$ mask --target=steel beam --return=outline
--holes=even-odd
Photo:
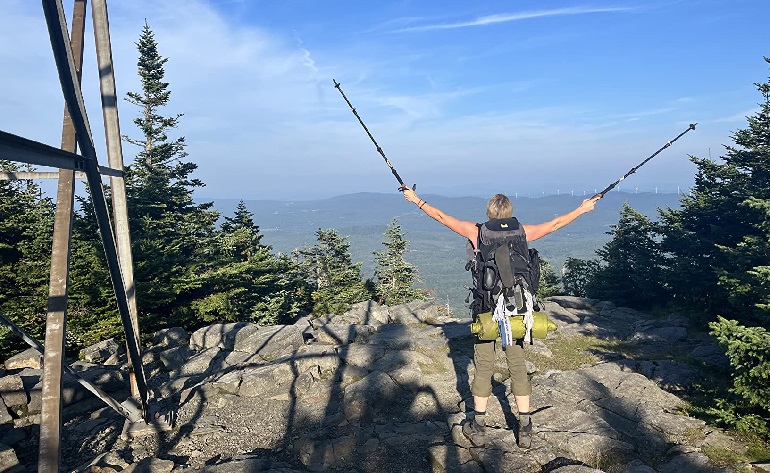
[[[56,167],[62,169],[81,170],[85,169],[84,160],[83,156],[18,136],[0,130],[0,159],[28,163],[28,164],[52,167]]]
[[[60,471],[61,443],[61,399],[63,378],[69,274],[75,181],[74,170],[60,168],[57,192],[57,202],[55,215],[46,325],[42,380],[42,399],[38,472],[54,473]],[[75,0],[74,6],[70,61],[79,88],[82,67],[86,0]],[[75,129],[65,104],[63,123],[61,149],[74,153],[76,149]]]
[[[139,401],[144,417],[148,415],[147,405],[148,395],[146,382],[142,366],[138,340],[135,335],[127,302],[126,290],[121,271],[105,196],[101,183],[94,145],[81,93],[76,85],[72,54],[67,37],[66,25],[61,0],[43,0],[43,7],[55,60],[64,96],[77,133],[77,139],[80,150],[85,159],[85,170],[103,245],[112,283],[115,291],[117,303],[127,341],[128,355],[135,370],[136,381],[139,391]]]
[[[100,79],[101,100],[109,166],[121,172],[121,176],[113,176],[110,180],[112,199],[113,220],[115,228],[117,249],[128,301],[128,306],[135,339],[140,340],[140,330],[136,298],[128,214],[125,182],[122,176],[123,164],[123,157],[118,110],[118,104],[112,55],[106,0],[92,0],[91,4],[97,61]],[[133,396],[138,396],[138,388],[131,364],[129,364],[131,392]]]
[[[0,181],[5,180],[26,180],[49,179],[59,179],[59,172],[30,172],[24,171],[22,172],[0,172]],[[120,177],[124,174],[122,171],[118,171],[100,166],[99,171],[102,176],[113,176]],[[86,179],[86,173],[79,171],[75,171],[75,179]]]

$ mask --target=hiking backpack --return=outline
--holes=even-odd
[[[540,280],[540,261],[537,249],[529,249],[524,229],[515,217],[503,219],[493,219],[478,225],[477,251],[473,252],[473,248],[469,241],[469,253],[466,269],[471,271],[473,280],[471,312],[475,315],[481,313],[493,311],[499,295],[503,295],[506,305],[512,308],[523,309],[523,291],[528,291],[534,297],[538,289]]]

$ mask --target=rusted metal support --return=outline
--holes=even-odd
[[[64,371],[74,377],[76,381],[119,414],[125,417],[131,422],[137,422],[142,420],[142,413],[138,410],[129,405],[127,406],[119,403],[108,394],[89,381],[82,378],[78,373],[65,363],[63,366]],[[12,321],[0,313],[0,323],[2,323],[34,349],[41,353],[44,353],[44,346],[41,344]]]
[[[97,61],[100,79],[101,99],[109,167],[123,172],[123,155],[119,122],[117,93],[116,89],[109,28],[108,14],[106,0],[92,0],[91,4]],[[112,176],[110,182],[112,195],[113,217],[115,228],[117,249],[128,301],[128,306],[135,339],[140,340],[140,331],[136,298],[128,214],[125,182],[122,176]],[[138,388],[132,366],[129,362],[131,392],[133,396],[138,396]]]
[[[58,472],[60,468],[61,444],[61,398],[63,378],[69,268],[74,200],[75,179],[73,170],[60,168],[57,192],[57,200],[54,227],[45,339],[45,347],[43,359],[41,418],[38,472]],[[75,0],[74,7],[70,64],[74,65],[78,88],[79,86],[82,66],[86,0]],[[61,148],[66,151],[74,153],[76,149],[75,129],[65,104]]]
[[[21,172],[0,172],[0,180],[27,180],[50,179],[59,179],[59,172],[45,172],[33,171],[31,172],[23,171]],[[123,172],[100,166],[99,171],[102,176],[116,176],[121,177],[123,176]],[[76,179],[86,179],[86,175],[84,172],[76,171],[75,176]]]
[[[139,401],[144,417],[147,418],[147,406],[148,394],[145,376],[142,367],[138,341],[133,328],[124,284],[105,196],[101,183],[94,145],[81,93],[76,84],[72,55],[67,38],[67,34],[61,0],[43,0],[43,7],[62,89],[77,135],[77,140],[81,153],[85,158],[85,170],[103,245],[112,283],[115,291],[117,303],[127,341],[128,355],[134,368],[139,392]]]
[[[22,162],[35,165],[54,167],[62,169],[81,170],[85,169],[84,157],[76,154],[6,132],[0,130],[0,159]]]

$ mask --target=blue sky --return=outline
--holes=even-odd
[[[208,185],[196,193],[198,197],[299,200],[366,191],[395,193],[396,181],[331,81],[336,79],[400,175],[422,193],[487,196],[499,191],[532,195],[591,192],[614,181],[696,121],[699,125],[622,184],[620,190],[672,192],[692,185],[695,169],[686,156],[719,158],[733,131],[746,127],[746,116],[755,113],[762,98],[753,83],[766,82],[770,72],[762,56],[770,56],[770,2],[762,0],[618,1],[401,1],[387,2],[284,0],[280,1],[114,0],[108,3],[118,94],[139,90],[136,44],[145,19],[155,33],[161,55],[169,58],[165,72],[173,95],[165,114],[185,113],[176,132],[187,139],[189,159],[199,165],[196,175]],[[3,0],[0,17],[0,130],[59,146],[63,101],[39,1]],[[106,164],[90,18],[87,27],[83,89],[101,164]],[[139,111],[125,101],[119,103],[122,133],[138,137],[132,120]],[[124,142],[124,157],[129,163],[138,150]],[[65,12],[71,17],[72,1],[64,1]]]

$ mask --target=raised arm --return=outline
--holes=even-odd
[[[406,200],[415,204],[429,216],[456,233],[469,239],[475,247],[478,234],[478,228],[474,222],[460,220],[456,218],[446,214],[439,209],[429,204],[418,197],[414,190],[407,188],[402,191]]]
[[[583,200],[580,206],[568,213],[557,217],[548,222],[533,225],[527,224],[522,225],[525,231],[527,240],[532,241],[536,240],[561,228],[567,225],[583,214],[593,210],[596,202],[601,198],[601,194],[592,198]]]

